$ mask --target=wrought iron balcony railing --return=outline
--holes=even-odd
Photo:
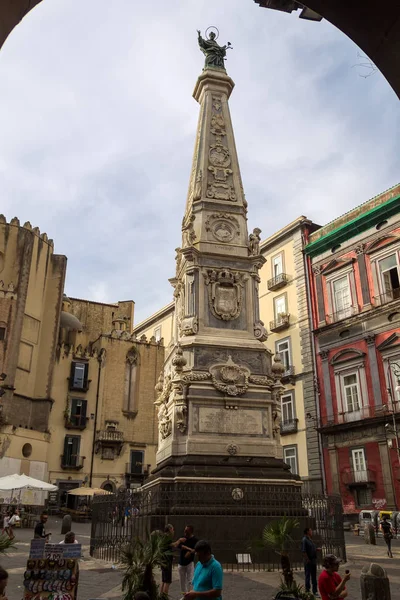
[[[269,324],[270,331],[275,332],[288,328],[290,325],[290,315],[288,314],[283,314],[278,316],[276,320],[272,321],[270,321],[270,326]]]
[[[400,299],[400,288],[396,288],[390,291],[374,297],[374,302],[376,306],[380,306],[396,300]]]
[[[359,470],[349,469],[343,472],[341,475],[342,482],[349,487],[360,485],[370,484],[375,482],[376,478],[375,472],[371,470],[366,468],[367,469]]]
[[[285,273],[281,273],[268,280],[267,284],[268,290],[274,291],[283,287],[288,283],[288,275]]]
[[[352,316],[358,313],[359,311],[358,306],[356,305],[351,305],[349,306],[331,314],[327,315],[326,316],[326,320],[328,324],[334,323],[343,320]]]
[[[82,469],[84,465],[84,461],[85,457],[77,455],[67,455],[63,454],[65,455],[61,455],[61,468],[65,470],[78,470]]]
[[[287,366],[281,377],[282,384],[283,383],[287,383],[291,382],[293,383],[295,379],[295,367],[292,365],[288,365],[290,366]]]
[[[320,428],[328,427],[362,421],[362,420],[367,419],[387,416],[391,412],[386,404],[378,406],[370,405],[357,408],[351,411],[340,412],[330,415],[321,415],[320,420]]]
[[[82,430],[86,428],[87,423],[87,419],[88,420],[86,416],[76,415],[68,415],[70,416],[65,416],[65,428],[68,429],[78,429]]]
[[[280,426],[281,435],[289,434],[292,433],[296,433],[298,430],[298,420],[299,419],[296,418],[289,420],[282,420]]]

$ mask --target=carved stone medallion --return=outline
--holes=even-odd
[[[233,362],[233,361],[230,355],[225,363],[213,365],[210,369],[212,382],[215,388],[219,391],[230,396],[235,396],[244,395],[248,389],[249,383],[248,383],[250,372],[246,367],[240,366]]]
[[[228,269],[212,269],[204,273],[206,286],[208,287],[209,305],[211,311],[214,316],[224,321],[233,320],[239,317],[242,308],[243,300],[243,292],[244,283],[247,278],[244,274]]]
[[[216,213],[209,215],[205,224],[206,231],[210,231],[213,237],[220,242],[224,243],[228,243],[240,235],[240,230],[238,221],[228,213]]]
[[[212,166],[217,167],[226,168],[230,166],[231,161],[228,148],[220,143],[210,145],[209,155],[209,159]]]

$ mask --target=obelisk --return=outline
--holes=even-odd
[[[178,516],[195,504],[199,515],[205,508],[210,516],[221,498],[235,506],[247,500],[251,489],[256,491],[260,502],[268,505],[286,491],[295,494],[300,491],[300,483],[283,461],[280,440],[280,377],[282,370],[279,357],[274,361],[264,343],[268,334],[259,316],[258,273],[264,261],[259,251],[260,229],[255,229],[249,236],[247,229],[247,204],[243,189],[228,102],[234,86],[224,67],[227,46],[218,46],[215,35],[203,40],[199,31],[199,44],[206,57],[205,66],[195,85],[193,97],[201,105],[187,200],[182,223],[182,246],[177,249],[175,277],[170,280],[174,288],[175,308],[175,325],[174,342],[167,351],[165,365],[156,389],[158,393],[159,441],[156,468],[142,490],[158,490],[160,499],[166,488],[172,501],[175,528]]]

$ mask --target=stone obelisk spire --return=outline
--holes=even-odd
[[[258,295],[259,269],[265,260],[259,254],[260,230],[256,229],[249,237],[247,229],[247,203],[244,195],[228,102],[234,83],[225,71],[224,62],[227,46],[219,47],[213,34],[205,41],[199,33],[199,44],[206,57],[205,68],[196,83],[193,96],[201,106],[188,194],[182,225],[182,246],[177,251],[176,275],[171,281],[174,288],[175,306],[175,344],[168,349],[164,371],[158,384],[159,444],[156,468],[152,477],[173,478],[184,472],[186,476],[250,478],[253,482],[265,477],[294,482],[283,460],[280,442],[280,374],[282,370],[279,360],[272,364],[271,354],[262,342],[266,340],[266,331],[259,317]]]

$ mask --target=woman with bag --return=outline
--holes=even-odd
[[[380,528],[383,534],[384,539],[387,546],[387,553],[390,558],[393,558],[393,556],[391,548],[391,544],[393,537],[393,532],[391,523],[388,520],[388,515],[384,514],[382,520],[380,524]]]

